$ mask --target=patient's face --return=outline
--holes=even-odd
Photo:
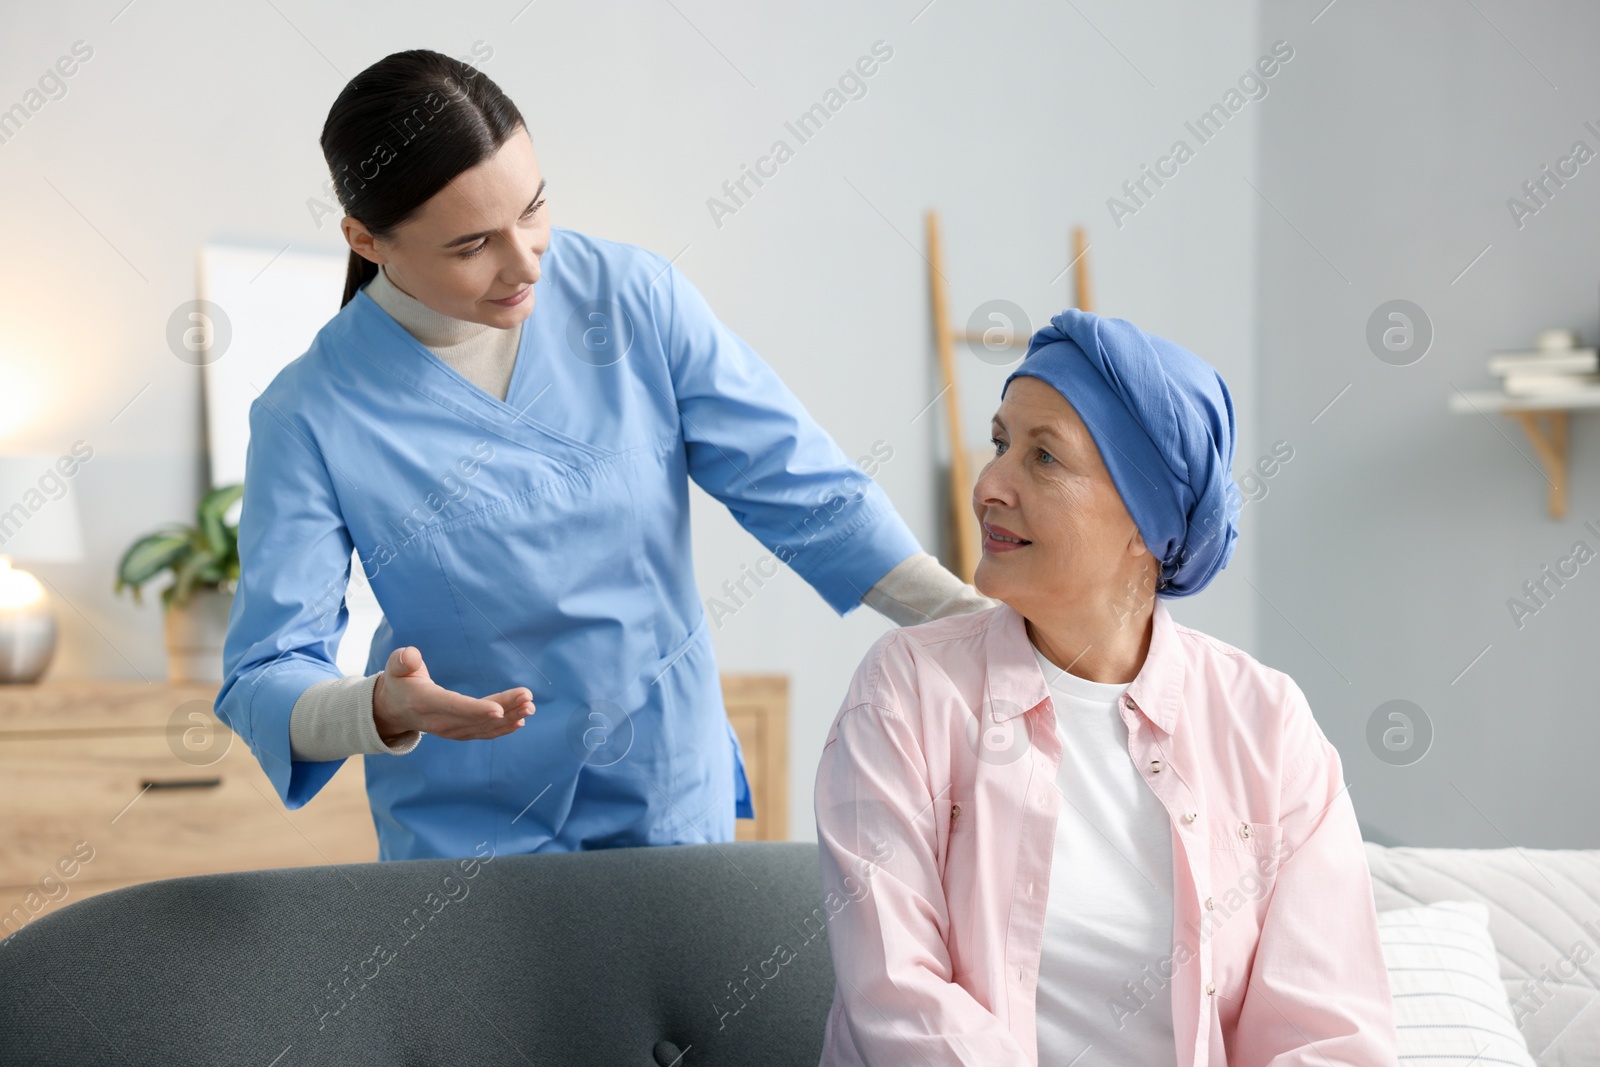
[[[345,218],[346,237],[356,251],[385,266],[391,280],[403,291],[433,309],[452,317],[507,329],[525,320],[534,308],[535,291],[530,287],[540,278],[540,260],[550,241],[549,211],[544,202],[543,179],[526,130],[519,128],[492,157],[465,171],[427,201],[411,219],[397,228],[392,240],[373,240],[356,220]],[[511,307],[493,302],[526,289],[526,295]]]
[[[1091,605],[1098,610],[1113,602],[1128,581],[1141,581],[1153,561],[1105,465],[1093,438],[1073,406],[1055,389],[1035,377],[1019,377],[1011,382],[991,425],[997,452],[979,475],[972,498],[977,521],[1009,531],[1011,536],[1030,542],[1020,548],[995,541],[987,527],[982,531],[984,550],[975,574],[975,585],[985,595],[1004,601],[1030,620],[1056,618]]]

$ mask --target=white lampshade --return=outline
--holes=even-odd
[[[82,544],[76,498],[78,479],[75,472],[70,478],[59,468],[63,456],[42,454],[13,454],[0,456],[0,555],[8,556],[19,563],[42,562],[74,562],[82,559]],[[68,454],[69,465],[78,462]]]

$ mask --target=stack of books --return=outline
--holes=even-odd
[[[1600,355],[1595,348],[1574,347],[1575,337],[1568,331],[1548,331],[1540,335],[1538,347],[1532,350],[1495,353],[1489,360],[1489,372],[1501,377],[1503,390],[1507,395],[1521,397],[1594,391],[1600,388]]]

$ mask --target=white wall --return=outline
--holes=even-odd
[[[0,108],[20,99],[32,80],[81,38],[95,54],[0,152],[0,201],[8,205],[0,302],[0,448],[57,452],[82,437],[96,452],[73,486],[86,521],[87,563],[38,567],[67,597],[56,677],[162,677],[159,613],[110,596],[113,562],[136,534],[191,513],[201,472],[198,374],[166,348],[167,316],[195,291],[194,249],[215,237],[337,248],[336,217],[316,225],[306,205],[327,178],[316,141],[329,104],[348,78],[390,51],[423,46],[463,56],[481,39],[494,53],[482,66],[520,104],[548,180],[552,215],[559,224],[639,244],[677,259],[723,319],[765,356],[852,457],[885,440],[895,452],[878,477],[926,546],[940,538],[941,408],[911,422],[938,392],[926,290],[921,212],[942,212],[954,315],[995,297],[1018,302],[1038,326],[1065,304],[1068,230],[1088,225],[1098,308],[1180,341],[1220,367],[1233,388],[1240,419],[1239,470],[1270,447],[1253,428],[1256,217],[1256,123],[1299,69],[1292,63],[1119,229],[1105,202],[1186,134],[1183,124],[1223,97],[1261,53],[1255,3],[956,3],[753,5],[707,0],[586,5],[502,3],[446,8],[418,3],[134,4],[111,0],[91,13],[38,4],[0,13]],[[792,836],[813,836],[811,783],[820,744],[862,652],[890,624],[865,608],[840,621],[801,581],[785,571],[715,634],[724,670],[788,672],[792,679]],[[705,203],[881,39],[894,56],[745,206],[716,226]],[[1178,618],[1255,652],[1256,596],[1249,585],[1258,530],[1249,506],[1235,562],[1197,602],[1170,602]],[[703,494],[697,497],[695,567],[707,596],[766,551]],[[982,444],[1005,371],[962,354],[969,440]]]

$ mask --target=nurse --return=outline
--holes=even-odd
[[[678,268],[653,252],[552,226],[544,178],[519,111],[492,81],[465,63],[429,50],[391,54],[350,81],[333,104],[320,141],[342,205],[351,261],[341,309],[253,402],[239,543],[241,563],[215,711],[251,748],[288,809],[305,805],[351,755],[362,755],[381,860],[733,840],[735,817],[754,815],[738,740],[726,718],[710,635],[692,572],[688,490],[691,477],[842,615],[864,602],[902,625],[993,605],[925,553],[880,488],[852,463],[760,357],[718,320]],[[344,677],[335,664],[353,555],[385,612],[361,676]]]

